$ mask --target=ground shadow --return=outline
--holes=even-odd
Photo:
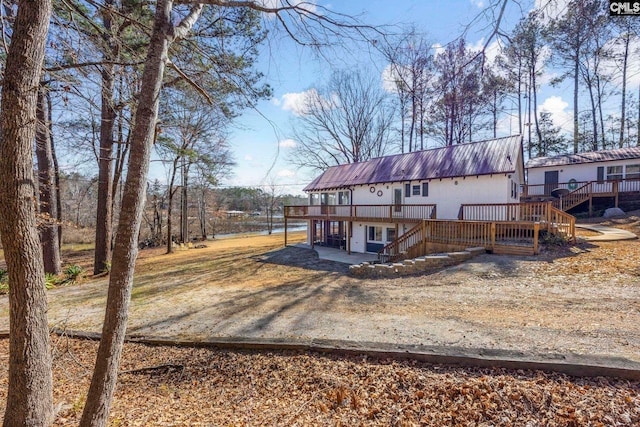
[[[283,248],[251,257],[255,261],[273,264],[303,268],[308,270],[334,272],[344,274],[348,274],[349,270],[349,265],[344,263],[320,259],[316,251],[310,249],[291,246],[288,246]]]

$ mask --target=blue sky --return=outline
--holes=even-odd
[[[237,121],[230,135],[230,144],[237,164],[231,176],[221,182],[225,186],[246,186],[255,187],[276,185],[279,192],[300,193],[304,185],[312,179],[315,173],[305,170],[298,170],[287,162],[288,152],[295,143],[291,138],[293,111],[303,92],[325,82],[333,67],[343,69],[366,66],[380,74],[386,65],[379,55],[376,59],[360,48],[327,54],[333,56],[331,63],[294,43],[283,35],[276,35],[262,51],[258,69],[265,74],[265,80],[273,87],[273,98],[259,103],[256,111],[246,111]],[[357,15],[362,22],[374,25],[414,25],[417,30],[424,33],[426,39],[436,45],[443,45],[455,39],[463,30],[466,24],[478,16],[486,7],[489,0],[352,0],[340,2],[327,2],[320,0],[315,2],[334,11],[350,15]],[[540,109],[552,112],[555,124],[569,129],[572,121],[571,108],[571,83],[566,83],[556,88],[542,87],[539,96]],[[505,17],[504,28],[510,29],[520,16],[534,7],[534,1],[522,1],[519,6],[514,2],[510,2]],[[481,46],[490,32],[488,21],[479,19],[467,36],[467,44],[473,46]],[[502,133],[509,133],[509,123],[502,122]],[[543,79],[548,81],[553,75],[553,70],[549,70]]]

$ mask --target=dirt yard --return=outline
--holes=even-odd
[[[208,248],[183,250],[167,256],[160,250],[141,250],[135,281],[129,333],[137,335],[198,339],[229,336],[272,338],[321,338],[511,350],[533,354],[566,353],[617,356],[640,362],[640,241],[583,243],[573,247],[550,247],[539,257],[481,256],[469,262],[429,275],[383,280],[361,280],[347,276],[347,265],[317,259],[313,251],[283,245],[282,235],[222,239],[207,243]],[[310,353],[260,353],[146,346],[130,343],[127,347],[111,425],[506,425],[638,425],[640,421],[640,385],[635,381],[575,378],[536,372],[448,368],[412,362],[373,361],[352,357],[328,357]],[[97,344],[54,336],[56,395],[59,413],[56,425],[75,425],[81,410]],[[49,291],[49,318],[53,327],[99,332],[105,303],[106,278],[86,278],[79,284]],[[640,218],[633,216],[607,223],[640,233]],[[0,297],[0,330],[8,330],[7,297]],[[86,264],[91,252],[75,252],[72,262]],[[6,395],[6,370],[0,373],[0,400]],[[8,360],[7,340],[0,340],[0,357]]]
[[[469,262],[429,275],[379,280],[356,279],[347,275],[348,265],[318,259],[313,251],[294,247],[282,248],[283,235],[223,239],[207,242],[207,248],[184,250],[165,256],[162,249],[141,251],[135,279],[129,333],[134,335],[200,339],[234,336],[262,338],[309,338],[513,350],[534,354],[565,353],[618,356],[640,362],[640,241],[581,243],[573,247],[551,247],[538,257],[483,255]],[[88,279],[77,285],[49,291],[49,317],[51,325],[59,328],[100,332],[105,301],[106,278]],[[0,330],[8,330],[7,297],[0,297]],[[640,232],[640,218],[633,216],[616,225]],[[299,233],[289,241],[303,239]]]

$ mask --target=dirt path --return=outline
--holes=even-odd
[[[347,265],[317,259],[313,251],[292,247],[282,248],[282,235],[218,240],[207,243],[207,248],[186,250],[167,256],[158,251],[143,251],[137,269],[130,320],[129,334],[193,339],[232,336],[270,338],[314,338],[511,350],[535,354],[568,353],[617,356],[640,362],[640,267],[640,241],[583,243],[574,248],[556,248],[536,257],[522,257],[483,255],[469,262],[429,275],[383,280],[362,280],[347,276]],[[99,332],[101,326],[106,292],[106,279],[98,279],[75,286],[49,291],[49,319],[53,327]],[[8,330],[7,296],[0,298],[0,330]],[[638,221],[628,221],[625,226],[638,232]]]

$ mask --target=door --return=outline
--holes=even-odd
[[[401,214],[402,212],[403,196],[403,189],[401,188],[394,188],[393,193],[393,197],[394,213],[397,214]]]
[[[556,169],[555,171],[546,171],[545,174],[545,195],[550,195],[552,190],[553,190],[559,187],[558,186],[559,173]]]

